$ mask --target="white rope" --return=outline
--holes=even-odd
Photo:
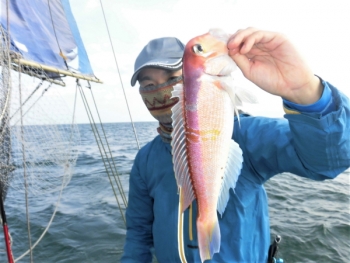
[[[130,110],[129,104],[127,98],[124,87],[120,72],[117,60],[112,42],[110,34],[108,25],[105,14],[102,2],[102,0],[100,0],[100,3],[107,31],[109,38],[110,43],[112,50],[112,51],[116,65],[119,77],[123,92],[127,107],[133,130],[136,142],[137,142],[138,149],[140,149],[140,145],[138,139],[136,131],[132,117]]]

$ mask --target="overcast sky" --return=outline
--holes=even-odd
[[[71,7],[76,20],[92,66],[96,76],[103,80],[104,84],[93,84],[93,90],[103,122],[126,122],[130,121],[125,100],[122,89],[123,84],[134,121],[150,121],[154,120],[145,107],[138,92],[138,86],[130,87],[130,78],[133,72],[134,61],[140,51],[150,39],[167,36],[174,36],[186,43],[195,36],[206,33],[210,28],[221,28],[230,34],[239,29],[251,26],[266,30],[283,32],[294,43],[306,59],[315,73],[331,83],[350,96],[349,76],[350,72],[350,15],[350,1],[336,0],[220,0],[207,1],[203,0],[130,0],[126,1],[102,0],[105,13],[122,79],[120,81],[102,12],[100,0],[72,0]],[[252,114],[276,117],[283,117],[280,98],[261,91],[249,82],[240,74],[236,74],[236,81],[242,86],[253,90],[258,97],[259,104],[246,107]],[[89,122],[81,104],[77,115],[79,123]],[[64,96],[70,97],[74,93],[74,89],[64,88]]]

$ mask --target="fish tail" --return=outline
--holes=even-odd
[[[214,253],[218,253],[220,249],[220,239],[221,241],[219,223],[217,217],[215,219],[210,222],[197,220],[197,230],[199,250],[202,263],[206,260],[208,259],[212,259]]]
[[[181,202],[183,194],[182,188],[180,186],[180,193],[179,191],[180,199],[179,197],[180,203],[179,201],[178,216],[178,250],[181,263],[187,263],[186,257],[185,256],[184,247],[183,228],[183,215],[182,202]]]

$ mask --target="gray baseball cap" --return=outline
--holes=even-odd
[[[184,51],[184,45],[181,41],[176,38],[172,37],[165,37],[152,40],[146,45],[138,56],[135,62],[134,69],[134,73],[131,79],[131,86],[134,86],[138,78],[138,75],[141,70],[146,67],[153,67],[166,69],[171,70],[179,70],[182,66],[182,58]]]

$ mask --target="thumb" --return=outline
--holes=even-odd
[[[240,69],[245,77],[249,79],[250,72],[250,68],[251,62],[247,57],[246,55],[243,55],[238,52],[236,54],[232,55],[231,56],[231,57]]]

